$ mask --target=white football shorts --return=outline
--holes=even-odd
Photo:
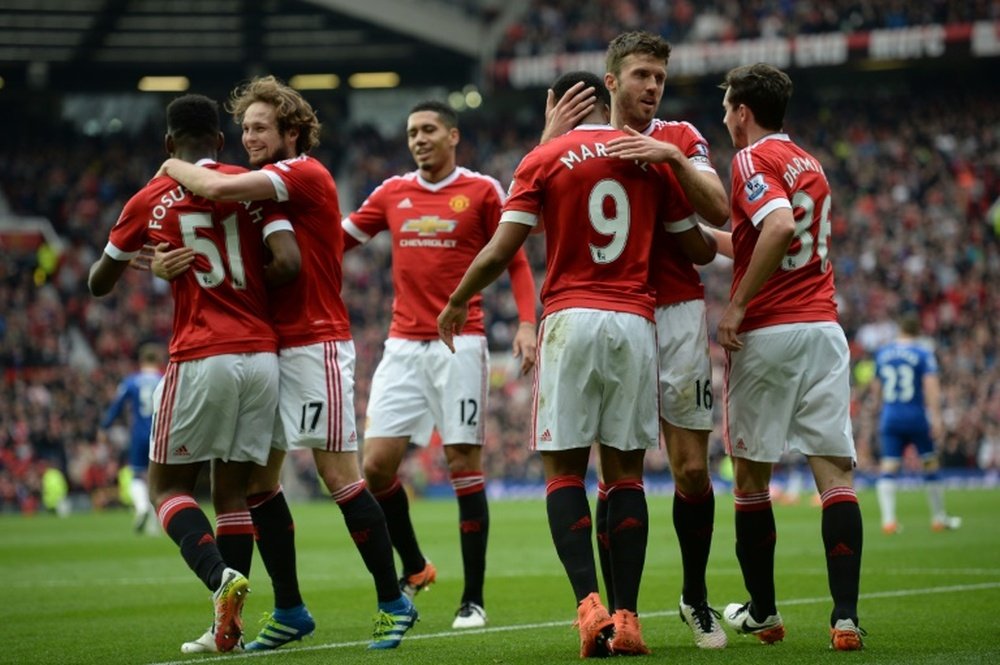
[[[438,340],[417,340],[390,338],[386,340],[382,358],[373,375],[366,418],[365,438],[409,437],[415,445],[428,445],[433,424],[438,430],[444,444],[483,444],[486,417],[489,367],[487,339],[481,335],[459,335],[454,338],[455,354]]]
[[[670,424],[690,430],[711,430],[713,426],[712,411],[714,400],[705,300],[697,299],[660,307],[655,311],[660,371],[659,377],[660,417]]]
[[[659,441],[656,328],[653,322],[636,314],[592,309],[572,308],[558,311],[545,317],[541,323],[534,395],[534,424],[531,447],[540,451],[557,451],[588,447],[595,442],[624,451],[657,448]]]
[[[225,354],[177,363],[171,362],[153,394],[153,422],[151,435],[150,460],[161,464],[185,464],[215,459],[240,462],[248,461],[263,465],[268,459],[278,400],[278,361],[275,353],[264,352],[243,354]]]
[[[838,324],[825,322],[777,325],[743,333],[744,347],[741,351],[727,354],[728,362],[725,380],[724,438],[728,452],[733,456],[761,462],[777,463],[786,450],[796,450],[804,454],[856,458],[850,416],[849,349],[843,330]]]
[[[274,447],[279,450],[300,449],[319,449],[331,452],[357,451],[358,445],[354,400],[355,345],[352,340],[322,342],[304,346],[284,348],[279,351],[280,382],[278,416],[274,430]]]

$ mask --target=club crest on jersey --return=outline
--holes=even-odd
[[[468,209],[471,203],[469,198],[464,195],[460,194],[452,197],[449,202],[449,206],[454,212],[458,213]]]
[[[453,231],[456,225],[456,221],[443,219],[437,216],[423,216],[418,218],[405,221],[400,229],[404,232],[411,232],[416,233],[420,236],[435,236],[439,233],[445,232],[449,233]]]
[[[764,182],[764,178],[762,174],[756,174],[746,181],[744,186],[746,197],[749,202],[754,202],[761,198],[768,190],[768,185]]]

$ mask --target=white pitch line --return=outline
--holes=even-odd
[[[118,578],[99,580],[92,578],[33,580],[20,579],[16,580],[0,580],[0,586],[6,589],[32,589],[40,587],[55,588],[88,587],[98,584],[105,587],[112,586],[157,586],[165,584],[180,584],[191,582],[193,578],[189,575],[162,578],[158,577]],[[902,568],[879,572],[881,574],[897,576],[958,575],[1000,577],[1000,568]],[[792,575],[826,575],[826,570],[823,566],[813,568],[782,568],[783,574]],[[343,580],[343,577],[332,575],[320,575],[311,574],[300,576],[300,582],[305,583],[327,582]],[[712,571],[714,576],[725,576],[728,571]],[[729,573],[737,576],[741,574],[737,567]],[[360,578],[359,585],[363,586],[371,582]],[[524,577],[513,574],[506,577]],[[502,575],[495,575],[491,577],[505,577]]]
[[[303,646],[285,650],[231,653],[213,657],[205,657],[192,661],[191,659],[159,662],[149,665],[189,665],[193,662],[203,663],[241,658],[254,658],[296,652],[315,651],[367,646],[368,640]],[[546,622],[482,628],[457,630],[427,634],[412,634],[405,637],[406,642],[421,640],[462,637],[468,635],[489,634],[557,627],[565,627],[569,625],[566,621],[551,621]],[[1000,582],[989,582],[976,584],[955,585],[917,589],[904,589],[860,594],[860,599],[866,600],[936,594],[1000,589]],[[804,605],[830,602],[828,595],[823,597],[792,599],[779,599],[779,605]],[[676,614],[676,609],[643,612],[643,617],[658,617]]]

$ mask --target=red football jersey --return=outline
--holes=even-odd
[[[389,336],[418,340],[437,339],[437,317],[473,260],[497,230],[504,197],[503,189],[494,178],[458,166],[452,174],[437,183],[430,183],[415,172],[389,178],[372,192],[357,210],[344,219],[344,229],[360,243],[364,243],[387,228],[392,236],[392,269],[394,296]],[[531,287],[515,284],[513,288],[522,320],[534,321],[534,287],[524,249],[518,251],[511,265],[512,281],[519,262]],[[462,334],[485,334],[481,296],[477,295],[469,302],[469,316]]]
[[[277,336],[268,316],[266,290],[263,273],[265,258],[264,236],[271,224],[287,224],[274,202],[214,202],[192,194],[169,177],[161,176],[153,179],[128,201],[111,232],[105,251],[113,260],[126,261],[136,256],[145,244],[167,242],[173,248],[188,246],[196,251],[196,259],[191,268],[170,282],[174,302],[173,333],[169,348],[171,361],[177,362],[230,353],[273,352],[277,350]],[[198,164],[227,173],[242,173],[243,168],[202,160]]]
[[[648,277],[654,228],[658,223],[673,223],[689,218],[692,212],[679,188],[666,185],[661,173],[647,164],[606,157],[605,144],[623,133],[606,125],[583,125],[530,151],[515,171],[510,198],[505,205],[501,221],[536,225],[540,217],[546,234],[547,274],[541,293],[545,315],[564,309],[578,307],[635,313],[652,320],[655,301]]]
[[[698,271],[677,243],[669,240],[669,233],[658,225],[651,263],[651,282],[655,291],[657,307],[704,298],[704,290]],[[693,125],[687,122],[668,121],[654,119],[644,133],[658,140],[668,142],[677,146],[699,171],[716,172],[710,161],[708,142]],[[656,164],[669,180],[676,180],[671,168],[664,164]]]
[[[280,338],[281,348],[309,345],[322,342],[347,340],[351,338],[349,318],[342,296],[342,262],[344,246],[337,189],[331,174],[319,161],[307,154],[268,165],[261,170],[270,177],[275,187],[276,199],[293,226],[301,255],[300,273],[294,281],[272,289],[270,296],[271,313]]]
[[[759,225],[770,212],[782,208],[791,208],[796,222],[795,238],[780,265],[748,305],[740,332],[780,324],[803,322],[837,321],[833,270],[829,260],[831,190],[819,161],[793,143],[786,134],[771,134],[738,152],[733,158],[732,171],[731,217],[735,258],[733,284],[734,292],[746,272],[760,232]]]

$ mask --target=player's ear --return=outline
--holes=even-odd
[[[216,147],[218,152],[222,152],[225,142],[225,138],[224,133],[220,131],[217,136],[217,140]]]
[[[617,86],[617,80],[614,74],[610,72],[606,72],[604,76],[604,83],[609,92],[613,93],[616,92]]]
[[[460,141],[460,130],[456,127],[452,127],[449,131],[449,145],[453,147],[457,145]]]
[[[173,138],[170,134],[165,134],[164,139],[164,147],[166,152],[169,156],[173,156],[175,149]]]

